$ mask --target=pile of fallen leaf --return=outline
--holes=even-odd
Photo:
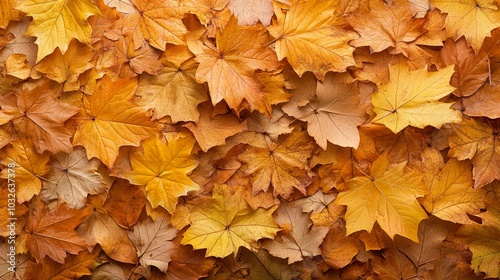
[[[200,279],[454,279],[499,278],[500,263],[500,1],[390,0],[1,0],[0,5],[0,184],[0,279]],[[15,180],[15,235],[8,230],[10,186]],[[14,244],[16,252],[16,271],[10,273],[7,254]]]

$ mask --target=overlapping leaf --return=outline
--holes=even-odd
[[[193,211],[190,218],[191,223],[182,240],[182,244],[190,244],[196,249],[206,248],[206,256],[224,257],[232,253],[237,254],[239,247],[245,247],[251,250],[259,238],[273,238],[275,234],[279,231],[279,227],[271,216],[273,210],[266,210],[262,209],[252,210],[245,200],[242,188],[237,188],[232,194],[230,187],[223,185],[218,185],[213,190],[213,196],[202,201]]]

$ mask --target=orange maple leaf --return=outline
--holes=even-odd
[[[137,78],[125,79],[121,79],[113,82],[108,76],[104,76],[100,82],[97,91],[91,96],[84,95],[83,100],[83,105],[85,113],[77,118],[77,123],[78,127],[73,140],[73,145],[80,145],[85,146],[88,158],[96,157],[109,167],[112,167],[118,155],[120,146],[138,146],[140,141],[152,135],[157,129],[157,125],[150,120],[146,115],[146,109],[136,105],[132,102],[132,98],[137,86]]]

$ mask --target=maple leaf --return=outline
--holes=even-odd
[[[453,94],[460,97],[465,97],[474,94],[483,84],[488,77],[488,63],[487,56],[483,53],[476,56],[473,50],[467,46],[467,43],[463,36],[459,40],[455,41],[451,39],[446,40],[444,45],[440,52],[440,58],[445,65],[455,65],[455,72],[451,78],[450,85],[457,88],[453,93]]]
[[[321,253],[326,263],[333,267],[338,269],[347,266],[357,254],[362,246],[361,241],[351,236],[345,236],[346,231],[345,226],[340,222],[336,222],[330,229],[326,236],[324,241],[321,245]]]
[[[81,208],[85,206],[88,194],[97,194],[105,190],[108,186],[101,175],[96,171],[100,164],[99,160],[95,158],[88,161],[84,149],[80,147],[70,154],[62,153],[56,154],[51,166],[51,170],[46,176],[44,183],[44,187],[39,196],[45,201],[56,199],[67,203],[70,208]]]
[[[126,230],[120,227],[106,211],[106,210],[103,206],[103,197],[98,195],[96,196],[92,196],[89,200],[93,209],[92,213],[78,226],[77,230],[78,234],[84,238],[86,243],[90,246],[94,246],[99,243],[104,252],[111,258],[121,262],[135,264],[138,260],[134,245],[128,238]]]
[[[204,103],[199,107],[200,119],[195,123],[190,122],[183,125],[186,127],[192,132],[203,151],[207,151],[211,148],[220,145],[224,145],[226,142],[226,138],[246,130],[247,126],[246,121],[240,122],[238,117],[231,113],[212,115],[215,110],[210,103]]]
[[[196,249],[206,248],[206,256],[224,257],[232,253],[237,254],[239,248],[244,247],[251,249],[260,238],[273,238],[280,229],[272,217],[273,209],[265,210],[261,208],[256,210],[252,210],[245,200],[243,189],[239,186],[232,194],[230,187],[223,185],[217,185],[212,192],[212,197],[203,200],[193,208],[190,218],[191,224],[187,231],[183,235],[182,244],[190,244]]]
[[[406,1],[395,1],[387,3],[381,1],[373,0],[369,2],[370,8],[369,13],[360,15],[356,13],[346,18],[349,23],[360,35],[360,38],[353,40],[352,44],[357,47],[362,46],[369,46],[373,52],[380,52],[390,47],[394,48],[393,54],[401,53],[404,45],[415,40],[426,31],[423,27],[424,19],[413,18],[409,8],[409,3]]]
[[[418,238],[417,234],[419,222],[427,217],[426,213],[420,206],[416,198],[426,195],[426,188],[422,179],[422,175],[412,170],[405,170],[405,162],[397,165],[392,169],[385,171],[388,164],[387,155],[383,154],[373,164],[371,171],[372,177],[357,177],[347,182],[347,190],[339,193],[334,203],[338,205],[347,205],[347,211],[345,215],[347,235],[360,230],[364,230],[371,231],[376,221],[386,233],[392,238],[397,234],[408,238],[418,243]]]
[[[316,227],[312,226],[308,214],[302,213],[301,209],[294,207],[282,202],[280,206],[274,213],[275,220],[282,229],[285,229],[284,233],[274,240],[267,240],[262,243],[263,247],[268,250],[270,254],[282,258],[288,258],[288,264],[303,260],[306,257],[313,257],[321,254],[321,251],[319,247],[329,230],[329,227]]]
[[[268,26],[271,22],[271,19],[274,14],[274,12],[271,0],[259,0],[250,2],[243,0],[231,0],[228,5],[228,7],[231,11],[238,19],[238,25],[253,25],[260,21],[264,26]]]
[[[396,134],[394,134],[391,130],[384,126],[376,125],[377,126],[367,127],[365,131],[371,138],[377,151],[382,152],[386,152],[390,162],[395,164],[406,161],[410,167],[413,163],[422,161],[422,152],[425,148],[424,143],[426,140],[422,134],[412,127],[408,127]]]
[[[421,69],[411,72],[402,60],[396,66],[390,66],[391,79],[388,83],[380,85],[378,92],[373,95],[372,100],[374,110],[377,115],[372,122],[383,124],[396,133],[410,125],[422,128],[429,125],[439,128],[445,123],[460,122],[460,114],[450,107],[451,103],[438,102],[439,100],[452,92],[455,88],[449,85],[450,78],[454,69],[450,66],[436,72],[428,72],[427,69]]]
[[[304,213],[311,213],[310,219],[315,226],[331,226],[341,217],[339,217],[342,211],[343,213],[344,207],[342,206],[335,205],[331,202],[336,198],[336,194],[330,193],[326,194],[319,190],[312,195],[297,200],[292,203],[295,207],[300,207]]]
[[[84,251],[75,256],[67,256],[63,265],[48,258],[44,258],[41,263],[29,262],[28,266],[24,275],[25,278],[32,279],[48,280],[53,279],[73,279],[82,277],[85,275],[92,275],[91,271],[101,265],[104,260],[100,260],[98,256],[101,252],[101,250],[97,248],[90,253],[88,251]]]
[[[15,94],[2,95],[0,99],[2,102],[2,111],[11,117],[13,123],[17,133],[20,135],[27,135],[36,147],[37,152],[42,153],[47,150],[53,153],[62,152],[69,152],[73,149],[70,140],[72,133],[63,125],[67,120],[79,111],[76,107],[66,103],[54,101],[51,95],[56,89],[51,87],[46,79],[35,83],[24,83],[20,89]]]
[[[448,139],[450,147],[449,156],[455,157],[459,160],[471,159],[473,166],[473,170],[474,188],[479,188],[491,182],[495,179],[500,179],[500,145],[498,145],[499,134],[498,130],[500,126],[495,122],[491,125],[472,118],[452,126],[452,132]]]
[[[474,94],[468,97],[461,99],[461,104],[464,109],[464,114],[471,116],[480,117],[482,116],[494,119],[500,118],[500,112],[499,108],[500,100],[499,95],[497,94],[500,81],[500,69],[496,69],[491,73],[490,80],[492,82],[483,84]]]
[[[350,31],[344,30],[339,26],[340,20],[334,16],[335,7],[335,3],[332,1],[312,0],[314,1],[294,1],[285,15],[280,16],[281,10],[275,12],[278,17],[278,21],[269,27],[269,31],[276,40],[275,49],[279,60],[287,59],[299,76],[308,71],[312,71],[319,80],[323,80],[324,75],[329,71],[340,72],[345,71],[348,66],[354,65],[354,59],[352,55],[354,48],[348,45],[347,42],[358,37],[354,32]]]
[[[47,165],[50,157],[48,153],[40,154],[36,153],[35,149],[31,141],[21,139],[11,143],[12,145],[3,150],[0,150],[0,161],[2,165],[7,167],[11,162],[15,163],[15,167],[13,169],[15,173],[14,183],[16,184],[16,198],[19,203],[23,203],[30,200],[34,195],[38,195],[41,190],[42,184],[41,179],[50,169]],[[9,174],[8,168],[3,168],[0,177],[5,178],[12,178]]]
[[[59,83],[64,83],[63,91],[79,90],[80,86],[78,79],[79,75],[94,66],[89,62],[93,55],[92,49],[88,46],[73,40],[69,45],[67,50],[64,55],[63,55],[59,49],[47,56],[42,60],[35,67],[36,70],[46,74],[46,77]]]
[[[430,187],[430,191],[421,202],[428,212],[435,216],[445,220],[457,223],[464,224],[472,223],[468,216],[478,214],[481,209],[485,207],[484,202],[485,191],[481,189],[472,189],[473,184],[472,175],[472,167],[469,161],[458,161],[455,159],[450,159],[437,175],[433,176],[431,172],[425,175]]]
[[[261,191],[267,192],[268,188],[272,183],[275,198],[279,195],[284,198],[288,198],[295,188],[305,194],[305,186],[309,185],[312,181],[312,174],[307,163],[312,154],[314,146],[306,132],[296,128],[291,134],[287,135],[278,143],[271,143],[269,147],[262,148],[250,146],[237,158],[248,165],[245,173],[251,175],[253,194],[256,194]]]
[[[284,112],[294,117],[307,122],[307,131],[315,140],[318,145],[326,151],[327,141],[340,146],[357,148],[360,140],[357,126],[363,123],[366,118],[366,114],[360,104],[356,85],[346,81],[347,76],[331,73],[326,75],[323,82],[317,81],[313,75],[305,74],[298,83],[299,85],[297,89],[292,90],[293,96],[291,100],[282,107]]]
[[[197,122],[199,118],[199,114],[197,110],[197,106],[208,99],[206,88],[195,81],[195,74],[197,67],[193,54],[184,46],[175,46],[167,49],[161,59],[163,67],[156,75],[151,75],[145,74],[140,76],[135,102],[139,104],[153,109],[153,119],[160,119],[168,115],[174,123],[181,121],[193,121]]]
[[[20,10],[33,17],[33,21],[27,31],[25,35],[37,37],[35,42],[38,46],[37,63],[46,56],[53,52],[56,48],[60,49],[61,53],[65,53],[71,40],[75,38],[81,42],[88,45],[90,44],[90,36],[92,29],[87,20],[89,16],[101,14],[99,10],[91,0],[52,0],[48,1],[42,0],[25,0],[16,9]]]
[[[471,264],[477,274],[481,271],[486,272],[486,277],[498,278],[500,275],[500,269],[498,265],[500,262],[500,218],[500,210],[498,207],[498,196],[493,203],[487,206],[487,215],[483,216],[483,224],[464,225],[458,230],[457,235],[461,238],[466,241],[467,245],[472,252],[472,259]]]
[[[370,258],[370,262],[373,266],[373,271],[376,272],[380,279],[394,280],[405,279],[410,279],[416,275],[417,270],[415,266],[408,257],[399,251],[393,248],[388,248],[383,251],[381,256],[376,256]]]
[[[282,111],[280,107],[274,107],[272,113],[271,119],[257,112],[254,112],[245,119],[248,127],[246,130],[239,133],[233,138],[235,141],[251,145],[251,146],[264,148],[272,142],[278,142],[278,137],[283,134],[290,134],[294,129],[289,125],[294,121]]]
[[[170,255],[172,259],[169,264],[167,272],[167,278],[173,280],[197,280],[208,275],[208,272],[214,268],[215,258],[205,258],[204,252],[200,250],[194,251],[192,247],[181,245],[182,234],[179,233],[172,241],[174,246],[170,250]]]
[[[448,222],[439,219],[431,216],[430,218],[422,221],[419,225],[419,229],[418,234],[420,243],[418,243],[402,237],[396,236],[395,240],[395,244],[399,251],[408,257],[413,263],[417,269],[418,275],[421,275],[427,271],[434,269],[434,263],[439,256],[435,253],[441,251],[442,243],[446,239],[447,235],[456,231],[458,227],[458,225]]]
[[[156,130],[156,125],[145,115],[147,110],[134,104],[131,100],[137,85],[137,79],[120,79],[114,82],[106,75],[100,81],[97,91],[91,96],[83,96],[83,106],[85,110],[84,116],[79,117],[77,121],[78,127],[73,139],[73,145],[81,145],[85,147],[88,158],[96,157],[109,167],[113,166],[121,146],[138,146],[140,141],[152,135]]]
[[[147,200],[142,191],[139,187],[130,184],[125,180],[117,179],[108,192],[108,197],[103,207],[118,225],[124,228],[131,228],[138,220]]]
[[[151,218],[142,219],[133,227],[133,231],[128,234],[130,239],[134,244],[136,248],[140,263],[144,266],[151,265],[157,267],[163,272],[167,272],[168,265],[171,260],[171,250],[175,247],[171,240],[176,237],[177,231],[170,223],[166,215],[162,215],[153,221]]]
[[[145,72],[149,74],[156,75],[158,70],[162,69],[162,64],[158,60],[160,52],[152,48],[148,43],[144,41],[143,44],[136,47],[133,44],[132,38],[127,36],[120,36],[116,43],[116,49],[124,61],[128,62],[131,70],[137,74],[141,74]]]
[[[179,45],[185,45],[184,35],[188,32],[181,19],[185,10],[179,5],[179,1],[173,0],[167,2],[160,0],[145,1],[143,0],[131,0],[134,12],[127,15],[125,19],[124,28],[124,33],[133,37],[135,48],[142,46],[145,38],[151,46],[164,51],[168,43]],[[132,11],[132,7],[129,6],[129,10]]]
[[[429,0],[433,5],[444,13],[447,13],[446,24],[446,37],[457,38],[464,35],[470,45],[476,53],[480,48],[485,37],[489,36],[491,31],[496,28],[497,28],[500,23],[500,12],[495,1],[483,0],[479,1],[471,0],[449,1],[445,0]]]
[[[132,184],[145,186],[146,196],[153,208],[160,206],[166,209],[169,213],[173,214],[179,197],[185,195],[190,191],[198,190],[200,187],[187,176],[197,165],[197,162],[192,158],[191,153],[195,142],[193,138],[189,137],[169,140],[167,143],[162,142],[159,137],[156,135],[143,142],[143,151],[135,151],[130,156],[131,165],[132,169],[121,174],[122,177],[127,179]]]
[[[65,263],[66,253],[75,254],[83,250],[85,243],[84,239],[78,235],[74,229],[93,211],[90,205],[78,210],[69,208],[64,203],[59,205],[56,209],[50,210],[41,203],[31,201],[34,205],[33,209],[30,209],[29,215],[23,232],[19,238],[26,240],[26,245],[33,257],[39,262],[46,256],[61,264]]]
[[[214,105],[223,100],[233,109],[239,114],[243,109],[256,110],[269,116],[271,112],[271,105],[278,102],[271,100],[267,100],[263,91],[264,85],[259,79],[254,76],[254,72],[258,70],[271,71],[277,69],[279,65],[276,55],[265,43],[269,40],[264,28],[260,26],[238,26],[236,20],[233,16],[230,21],[222,31],[217,34],[216,39],[216,47],[210,47],[204,46],[202,54],[197,55],[196,60],[200,63],[196,73],[196,80],[202,83],[207,81],[210,92],[211,100]]]

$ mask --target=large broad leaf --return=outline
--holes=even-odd
[[[323,82],[318,82],[311,74],[305,74],[302,79],[298,82],[298,87],[292,91],[293,97],[290,101],[283,106],[283,110],[289,115],[307,122],[307,131],[313,137],[320,147],[326,150],[327,145],[327,141],[331,143],[345,147],[352,147],[357,148],[360,141],[359,133],[357,127],[364,122],[366,118],[366,114],[361,105],[359,99],[359,93],[355,84],[346,82],[347,76],[338,74],[336,75],[330,73],[326,75]]]
[[[480,49],[485,37],[490,36],[490,32],[499,26],[500,22],[500,12],[498,9],[498,5],[495,1],[487,0],[462,0],[458,1],[438,0],[431,0],[430,2],[443,13],[447,13],[446,24],[446,36],[449,37],[456,38],[464,36],[476,52]]]
[[[313,257],[321,254],[321,251],[319,247],[328,232],[329,228],[327,227],[316,227],[312,225],[308,214],[302,213],[301,209],[297,207],[293,207],[288,204],[282,203],[274,215],[276,221],[281,228],[286,229],[283,235],[280,235],[281,238],[276,240],[264,241],[263,247],[268,250],[270,254],[282,258],[288,258],[288,264],[303,260],[306,257]]]
[[[78,235],[74,228],[78,226],[92,211],[91,205],[79,210],[69,208],[64,204],[60,204],[57,208],[50,210],[40,202],[31,202],[35,204],[31,210],[23,232],[20,237],[25,243],[34,258],[39,262],[46,256],[62,264],[64,263],[67,253],[76,254],[83,250],[86,244],[83,238]]]
[[[93,55],[93,50],[89,46],[79,43],[76,41],[72,41],[69,45],[67,50],[63,55],[59,49],[58,49],[50,55],[43,59],[35,68],[36,70],[46,74],[46,77],[59,83],[65,83],[63,89],[65,91],[79,90],[80,84],[78,80],[80,74],[93,67],[93,65],[90,61]]]
[[[161,215],[153,221],[149,217],[141,220],[133,227],[133,231],[128,234],[130,239],[134,244],[137,249],[137,253],[140,263],[145,266],[150,265],[157,267],[163,272],[167,272],[168,265],[171,260],[171,252],[174,247],[174,244],[171,240],[175,238],[177,231],[170,223],[166,215]]]
[[[88,158],[96,157],[109,167],[112,167],[118,155],[119,147],[127,145],[134,146],[138,146],[140,141],[152,135],[156,130],[156,126],[146,115],[146,109],[132,103],[132,98],[137,86],[137,79],[121,79],[114,82],[106,75],[101,80],[97,91],[91,96],[83,96],[83,105],[85,109],[85,115],[78,118],[78,127],[73,140],[73,145],[83,145],[86,149]]]
[[[92,31],[91,27],[87,22],[87,18],[93,15],[101,14],[96,5],[90,0],[29,0],[24,2],[16,8],[24,12],[29,16],[33,17],[33,21],[26,34],[32,36],[36,36],[37,40],[35,42],[38,46],[38,52],[37,63],[46,56],[51,53],[58,47],[64,55],[71,40],[76,37],[81,43],[90,44],[90,35]]]
[[[106,255],[115,260],[125,263],[137,263],[138,260],[136,250],[133,243],[129,239],[127,235],[127,231],[118,225],[103,207],[103,196],[93,196],[89,199],[94,210],[92,214],[83,221],[81,225],[78,226],[77,231],[84,238],[86,243],[91,246],[96,246],[97,242],[101,246]]]
[[[200,117],[196,123],[191,122],[184,124],[193,134],[202,150],[206,152],[211,148],[217,146],[226,144],[226,138],[246,130],[247,126],[246,122],[240,122],[240,119],[233,114],[232,113],[220,114],[215,115],[217,110],[211,106],[211,104],[207,102],[200,105],[199,107]]]
[[[196,59],[200,64],[196,73],[197,82],[207,82],[210,92],[211,100],[214,105],[223,100],[238,113],[245,109],[251,111],[256,110],[269,116],[272,110],[271,105],[287,100],[287,95],[283,93],[273,100],[269,100],[264,91],[265,84],[255,74],[256,70],[272,71],[278,68],[279,63],[273,50],[264,43],[269,40],[264,28],[258,26],[246,27],[238,26],[235,18],[231,18],[226,27],[216,36],[216,47],[203,47],[203,53],[197,55]]]
[[[138,98],[137,103],[153,109],[153,119],[160,119],[168,115],[171,117],[173,122],[184,121],[198,121],[199,115],[197,108],[198,104],[208,99],[205,87],[195,81],[195,72],[198,65],[194,60],[193,54],[184,46],[176,46],[167,49],[161,61],[164,67],[155,75],[144,74],[140,76],[138,88],[136,94]]]
[[[30,262],[24,275],[24,279],[37,279],[41,280],[62,279],[77,279],[85,275],[92,275],[91,271],[98,267],[103,261],[103,260],[98,257],[101,251],[98,247],[91,252],[85,251],[76,256],[70,256],[65,259],[65,263],[63,265],[47,258],[43,259],[41,263]]]
[[[451,108],[451,103],[439,102],[440,99],[450,94],[455,88],[449,85],[451,75],[453,74],[453,69],[451,65],[446,68],[435,72],[428,72],[425,68],[410,72],[404,61],[400,61],[398,64],[390,67],[390,73],[391,79],[388,83],[380,85],[378,92],[373,95],[372,101],[375,113],[378,115],[372,121],[383,124],[396,133],[409,125],[422,128],[428,125],[440,128],[443,124],[457,122],[461,120],[459,113]]]
[[[499,131],[498,121],[489,121],[485,123],[479,120],[473,119],[465,120],[461,123],[452,126],[452,134],[447,138],[450,146],[449,155],[458,159],[458,160],[471,159],[473,166],[473,176],[475,188],[481,187],[491,182],[495,179],[500,179],[500,146],[498,142],[500,138]]]
[[[97,194],[105,190],[108,186],[106,182],[100,174],[96,172],[100,164],[99,160],[94,158],[89,161],[86,156],[84,149],[80,147],[70,154],[62,153],[58,153],[52,163],[52,168],[44,182],[44,188],[40,195],[45,200],[49,200],[58,199],[63,202],[67,203],[70,208],[81,208],[85,206],[86,200],[88,194]]]
[[[279,195],[284,198],[290,196],[295,188],[305,194],[305,187],[312,182],[312,173],[307,163],[313,152],[314,146],[306,132],[296,129],[289,135],[287,135],[278,143],[271,142],[266,148],[249,147],[238,158],[249,165],[245,172],[252,175],[253,191],[253,195],[261,191],[267,192],[271,184],[274,189],[274,197]]]
[[[149,1],[141,0],[131,0],[130,13],[125,19],[124,28],[125,34],[133,37],[135,48],[142,46],[145,39],[154,47],[161,50],[165,50],[167,43],[179,45],[185,45],[184,36],[188,31],[181,20],[184,10],[179,5],[179,1],[175,0],[168,1],[156,0]]]
[[[269,27],[270,33],[276,38],[276,53],[280,61],[286,57],[294,69],[300,76],[307,71],[312,71],[317,78],[322,80],[327,71],[342,72],[349,66],[354,65],[353,50],[355,49],[347,44],[348,41],[357,38],[357,34],[351,31],[343,30],[340,26],[340,21],[338,17],[334,16],[335,6],[334,1],[313,0],[309,1],[294,1],[284,16],[282,10],[275,11],[278,17],[277,23]]]
[[[245,200],[244,191],[240,186],[231,194],[231,188],[225,185],[218,185],[213,190],[213,196],[202,201],[193,209],[190,217],[191,225],[185,233],[181,243],[184,244],[190,244],[196,249],[206,248],[206,256],[224,257],[232,253],[237,254],[239,248],[244,247],[251,249],[255,246],[257,241],[262,238],[273,238],[280,229],[272,217],[272,209],[268,210],[260,209],[252,210]]]
[[[427,215],[418,202],[416,198],[426,194],[426,188],[421,175],[414,171],[405,168],[406,163],[402,163],[385,172],[388,163],[386,155],[384,154],[372,164],[372,177],[357,177],[347,182],[347,190],[340,193],[335,201],[336,205],[347,205],[347,211],[345,215],[347,235],[360,230],[371,231],[376,221],[388,235],[393,238],[397,234],[418,242],[418,237],[417,235],[419,222],[427,217]]]
[[[36,147],[37,152],[42,153],[47,150],[53,153],[62,152],[69,152],[73,149],[70,140],[72,133],[63,125],[67,120],[78,112],[78,108],[67,103],[55,101],[52,97],[58,90],[58,88],[51,86],[47,79],[43,79],[36,82],[23,84],[16,94],[5,94],[0,97],[3,114],[0,122],[4,124],[3,118],[8,117],[10,118],[18,134],[28,137]]]
[[[466,241],[466,243],[473,254],[471,264],[474,269],[477,273],[482,271],[486,273],[486,277],[500,277],[500,206],[498,202],[500,201],[500,184],[494,183],[487,187],[490,191],[487,193],[486,204],[486,212],[482,213],[481,212],[482,224],[474,224],[462,226],[457,233],[459,237]]]
[[[469,161],[458,161],[455,159],[450,159],[437,175],[433,176],[426,173],[426,178],[430,186],[430,193],[422,200],[422,204],[428,212],[441,219],[462,224],[472,223],[468,215],[478,214],[481,209],[485,207],[484,200],[485,191],[481,189],[472,189],[473,184],[472,175],[472,166]]]
[[[179,196],[186,195],[189,191],[198,190],[200,187],[187,176],[197,165],[197,162],[192,158],[191,154],[194,144],[194,139],[189,137],[182,139],[174,139],[166,143],[162,142],[159,137],[156,135],[143,142],[143,152],[137,151],[131,154],[130,159],[132,167],[131,171],[126,171],[120,175],[129,180],[132,184],[145,186],[146,196],[154,208],[161,206],[166,209],[169,213],[173,214],[175,210]]]
[[[28,201],[35,195],[39,194],[42,187],[41,177],[47,173],[50,169],[47,165],[49,158],[49,154],[47,153],[41,155],[36,153],[35,149],[30,141],[20,139],[20,140],[13,142],[11,146],[3,150],[0,150],[0,163],[6,167],[14,163],[15,167],[10,170],[14,170],[15,174],[14,182],[17,181],[16,190],[17,202],[22,203]],[[5,178],[10,178],[8,168],[3,168],[0,177]]]

